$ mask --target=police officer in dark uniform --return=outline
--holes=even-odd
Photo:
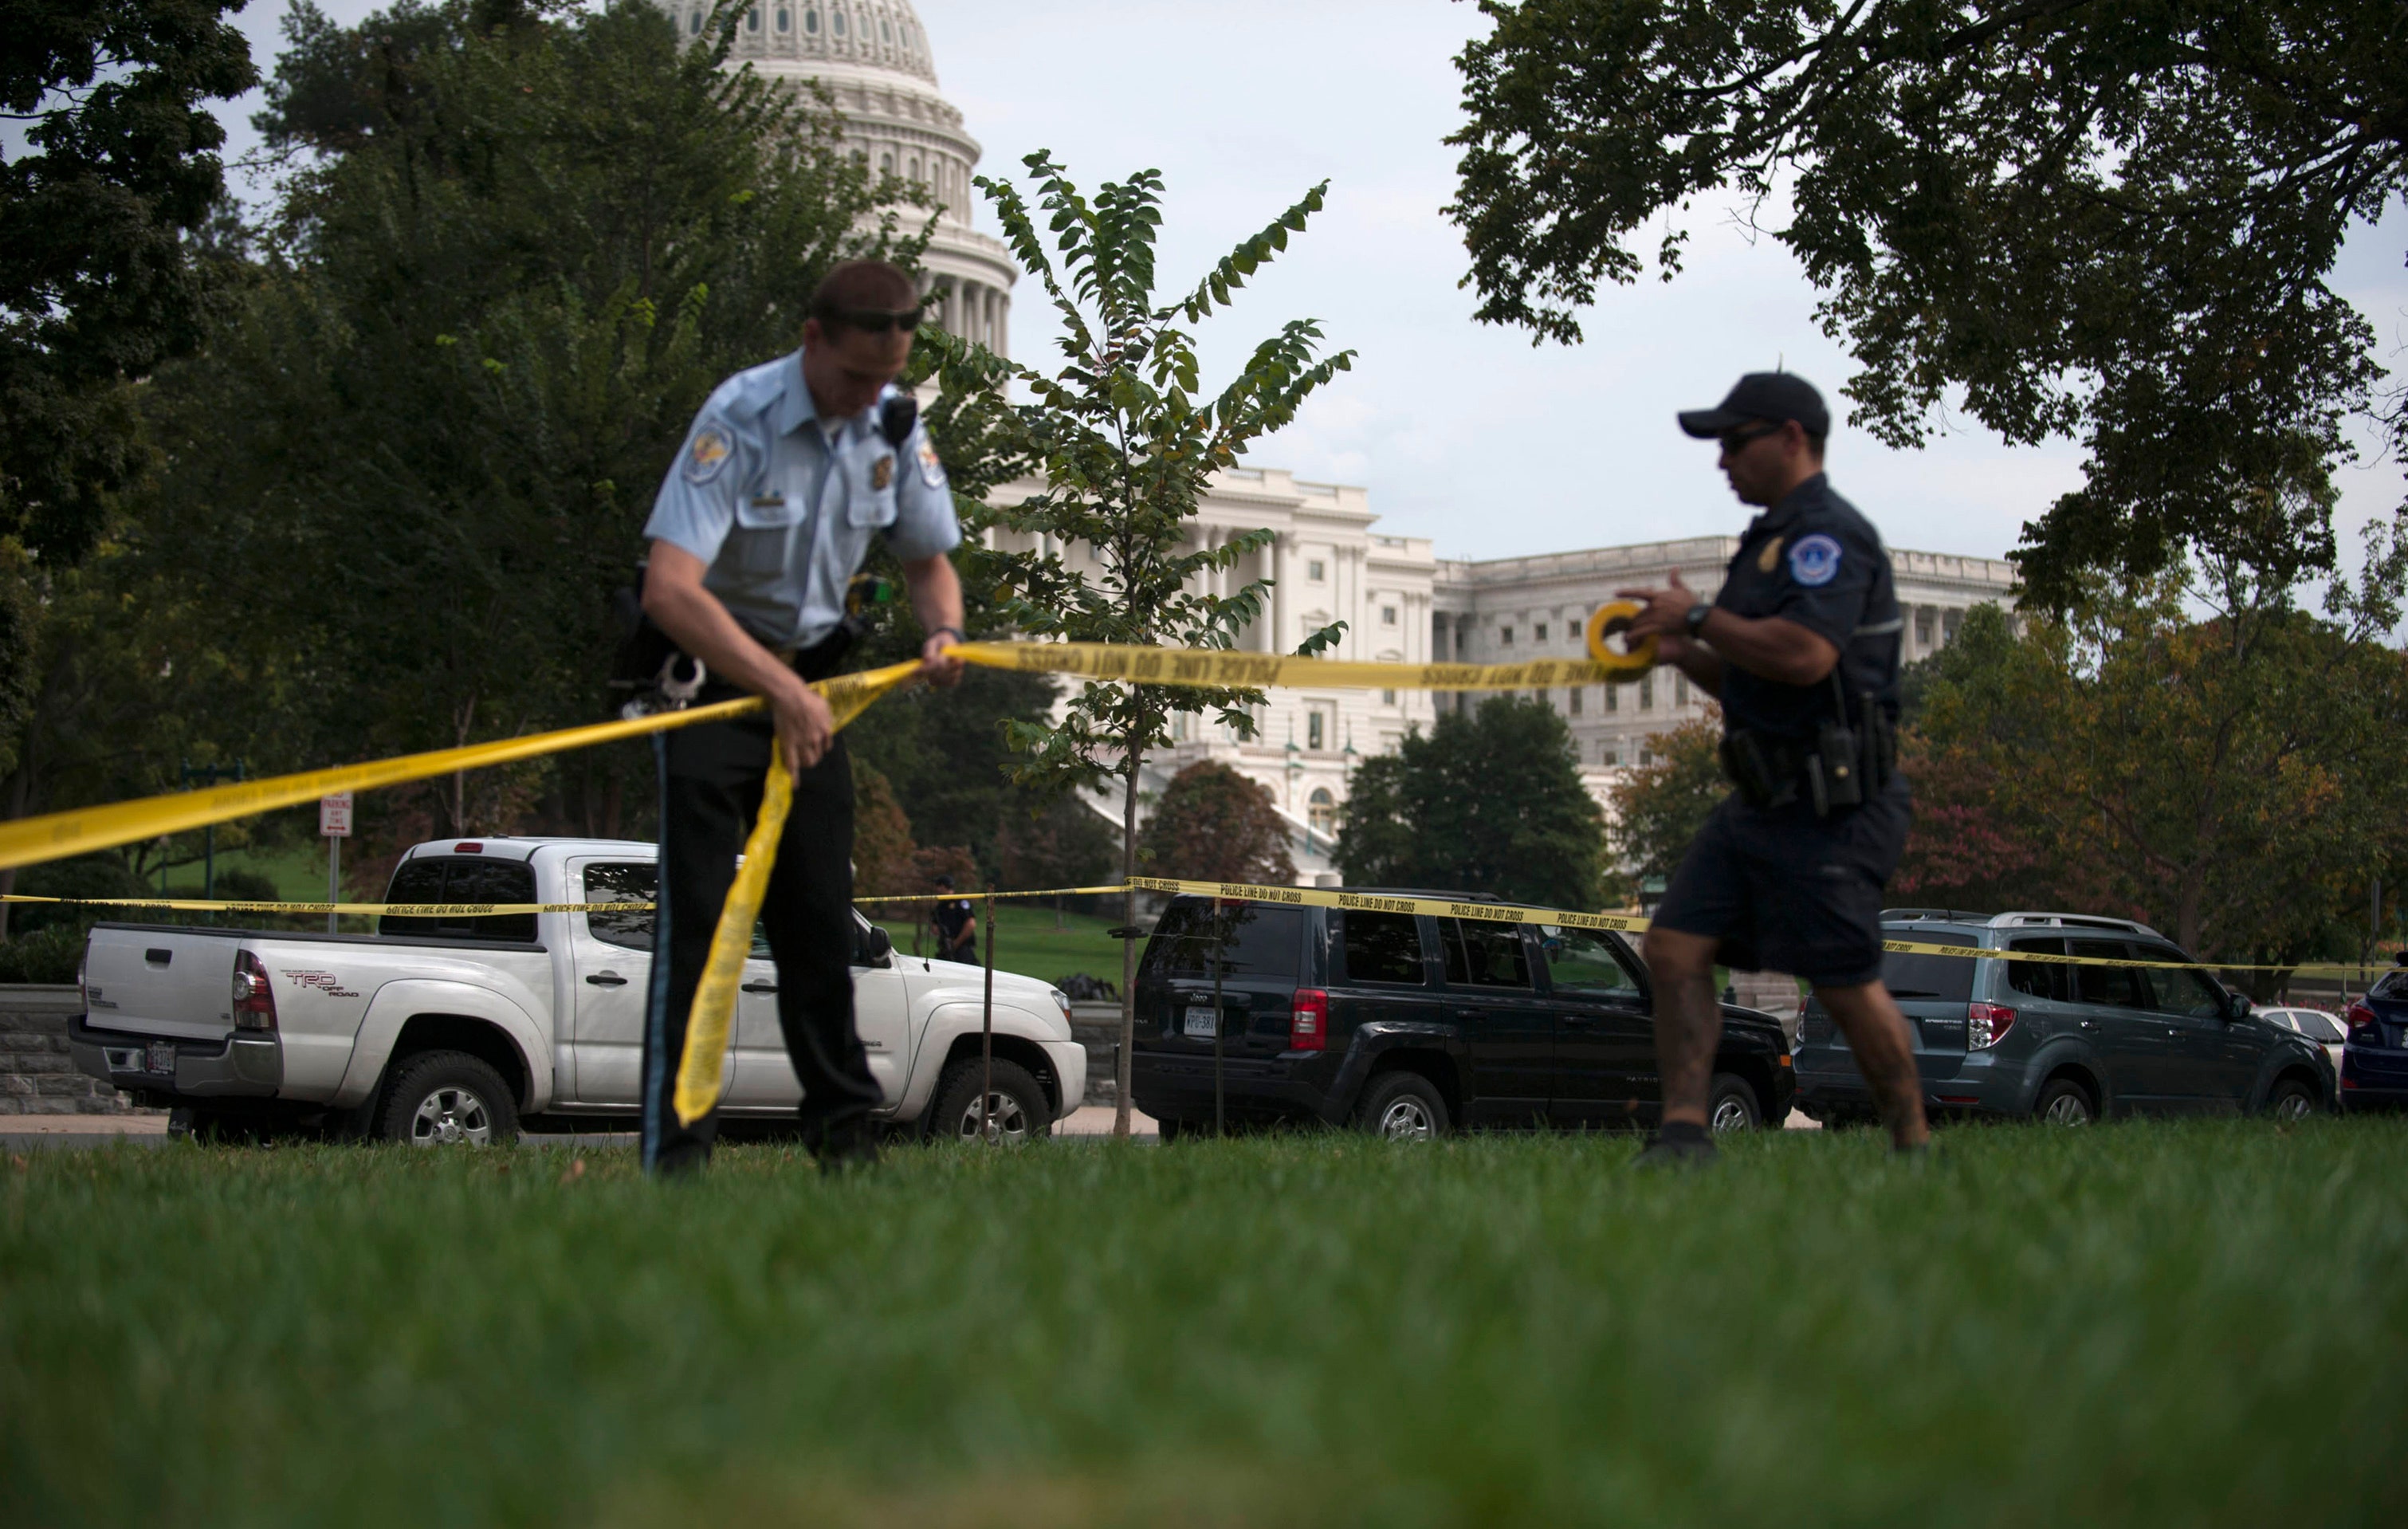
[[[935,879],[935,886],[944,896],[931,907],[931,922],[939,936],[938,959],[977,964],[975,914],[969,901],[953,896],[954,883],[949,875],[940,875]]]
[[[1895,769],[1901,623],[1889,559],[1872,525],[1830,487],[1822,467],[1830,417],[1817,391],[1801,378],[1779,371],[1745,375],[1718,407],[1678,415],[1688,436],[1720,441],[1720,465],[1739,499],[1764,511],[1747,528],[1716,599],[1703,602],[1674,575],[1668,589],[1622,591],[1646,602],[1629,635],[1658,638],[1657,662],[1674,664],[1720,701],[1725,714],[1724,767],[1734,786],[1690,846],[1642,943],[1651,974],[1663,1100],[1663,1122],[1639,1161],[1647,1165],[1712,1161],[1708,1090],[1722,1022],[1711,977],[1715,964],[1800,974],[1842,1030],[1899,1149],[1919,1150],[1928,1143],[1922,1091],[1905,1020],[1881,981],[1883,889],[1902,851],[1911,814],[1908,787]]]
[[[656,734],[662,793],[657,931],[644,1046],[642,1155],[647,1171],[672,1174],[700,1168],[715,1138],[715,1116],[681,1126],[671,1103],[692,1003],[737,863],[760,804],[772,748],[781,751],[794,780],[793,804],[765,894],[760,922],[779,971],[778,1012],[786,1050],[803,1089],[800,1112],[804,1139],[824,1168],[873,1156],[870,1114],[882,1101],[853,1019],[853,790],[848,757],[826,701],[809,684],[838,671],[852,640],[844,620],[846,589],[876,536],[896,555],[924,632],[923,674],[940,685],[957,682],[962,665],[943,649],[962,638],[962,590],[947,555],[961,541],[947,480],[910,397],[894,386],[907,361],[921,307],[912,278],[882,261],[838,264],[812,296],[799,350],[725,380],[704,404],[662,486],[644,533],[651,542],[642,609],[681,651],[708,666],[700,703],[755,694],[768,701],[767,714]]]

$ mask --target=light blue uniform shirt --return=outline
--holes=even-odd
[[[824,431],[803,377],[800,350],[724,381],[699,411],[681,452],[665,479],[642,535],[678,546],[707,564],[703,584],[751,633],[772,648],[811,646],[843,620],[847,586],[867,554],[870,536],[882,532],[895,554],[907,562],[946,553],[962,541],[949,486],[938,455],[919,422],[899,449],[889,446],[878,426],[876,406]]]

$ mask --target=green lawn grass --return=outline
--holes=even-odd
[[[1588,1524],[2340,1524],[2392,1522],[2408,1492],[2407,1124],[2338,1121],[1955,1130],[1938,1164],[1893,1164],[1870,1132],[1775,1132],[1740,1144],[1705,1177],[1636,1176],[1629,1138],[1475,1138],[1409,1147],[1326,1133],[1160,1147],[1062,1141],[1014,1152],[904,1147],[873,1173],[830,1183],[777,1145],[728,1147],[701,1183],[647,1184],[625,1150],[422,1154],[353,1147],[30,1152],[0,1169],[0,1469],[10,1523],[795,1525]]]
[[[1105,932],[1121,924],[1119,917],[1064,912],[1057,930],[1055,912],[1049,906],[998,901],[996,916],[996,969],[1057,983],[1073,973],[1084,973],[1119,986],[1122,975],[1121,945]],[[872,911],[901,951],[912,951],[912,912],[897,913],[891,907]],[[920,948],[924,955],[935,953],[933,935],[922,932]]]

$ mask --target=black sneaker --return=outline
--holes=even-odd
[[[1642,1170],[1673,1169],[1697,1169],[1710,1166],[1718,1161],[1718,1150],[1703,1128],[1684,1122],[1676,1122],[1650,1135],[1641,1153],[1633,1160],[1632,1167]]]

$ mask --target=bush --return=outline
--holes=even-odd
[[[64,898],[155,897],[117,855],[101,854],[33,865],[21,873],[14,890],[24,895]],[[122,910],[34,903],[10,904],[9,928],[12,934],[28,934],[52,928],[71,928],[79,931],[98,919],[124,916]]]
[[[217,872],[214,877],[214,897],[219,900],[239,902],[274,902],[284,900],[281,891],[270,877],[260,872],[236,869],[227,869]]]
[[[0,943],[0,984],[63,984],[75,982],[84,943],[84,933],[77,924],[55,925]]]

